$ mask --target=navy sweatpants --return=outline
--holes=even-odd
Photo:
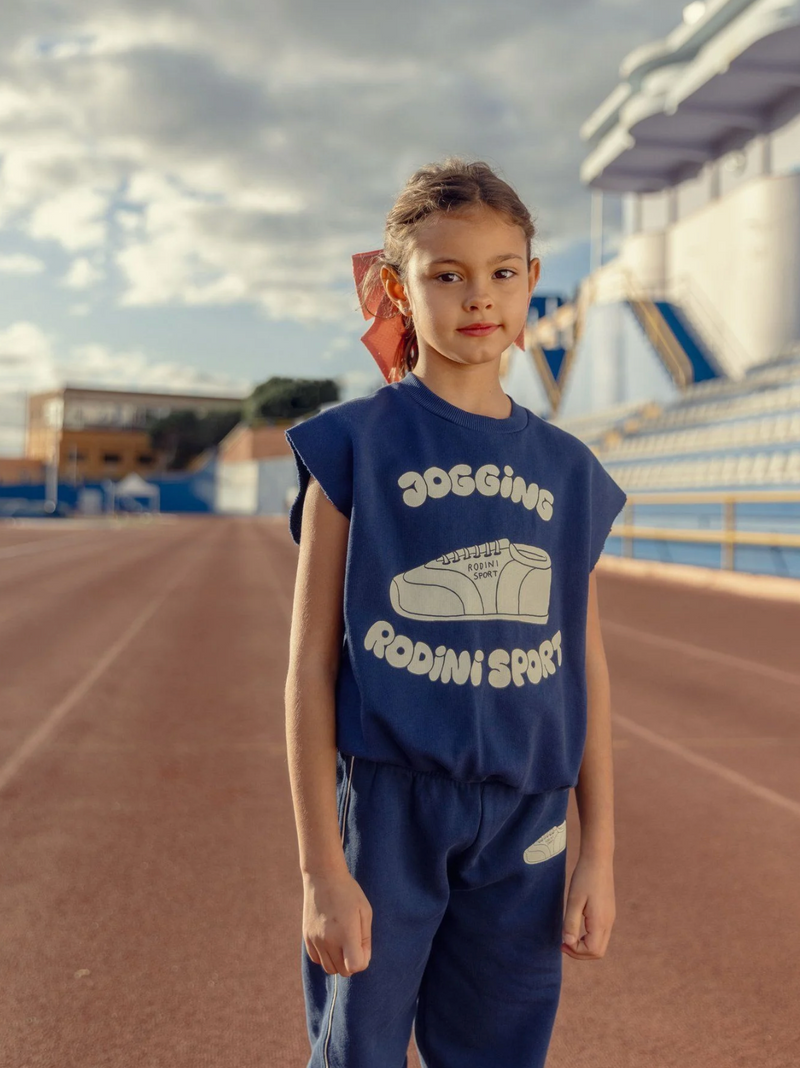
[[[339,824],[348,869],[363,890],[373,910],[371,959],[367,968],[350,976],[330,975],[310,958],[301,938],[302,971],[308,1032],[312,1050],[308,1068],[407,1068],[406,1052],[413,1031],[423,1068],[543,1068],[560,996],[562,972],[561,940],[565,883],[567,787],[541,794],[524,794],[500,782],[462,783],[443,775],[337,754],[337,789]]]

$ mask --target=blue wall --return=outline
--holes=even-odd
[[[213,513],[215,476],[215,466],[212,462],[200,472],[190,474],[180,473],[149,477],[147,481],[157,486],[160,491],[160,508],[162,512],[189,513]],[[37,484],[0,485],[0,498],[5,499],[13,498],[29,500],[45,500],[45,485]],[[67,483],[58,483],[58,501],[72,510],[76,507],[80,488]],[[85,482],[84,487],[91,489],[98,489],[103,492],[104,506],[108,506],[108,497],[101,482]],[[124,510],[124,502],[118,505],[118,510]]]

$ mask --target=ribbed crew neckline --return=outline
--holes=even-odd
[[[393,385],[402,392],[440,416],[466,428],[484,432],[499,433],[515,432],[523,429],[528,424],[528,413],[526,408],[518,404],[513,398],[509,396],[512,407],[511,413],[506,418],[497,418],[469,412],[450,403],[431,390],[427,385],[412,372],[407,372],[405,376]]]

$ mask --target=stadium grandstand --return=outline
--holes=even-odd
[[[621,61],[619,84],[585,122],[580,132],[588,147],[581,174],[592,195],[591,271],[572,298],[538,296],[531,304],[526,354],[510,355],[505,372],[509,384],[525,375],[538,401],[528,406],[585,441],[629,495],[629,503],[606,548],[630,556],[800,576],[800,112],[800,4],[766,0],[713,0],[686,6],[681,24],[664,39],[639,47]],[[607,217],[616,213],[620,221],[613,256],[606,256]]]

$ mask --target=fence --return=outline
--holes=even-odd
[[[610,530],[605,552],[623,557],[683,563],[800,578],[800,491],[778,490],[774,491],[658,492],[629,495],[618,522]]]

